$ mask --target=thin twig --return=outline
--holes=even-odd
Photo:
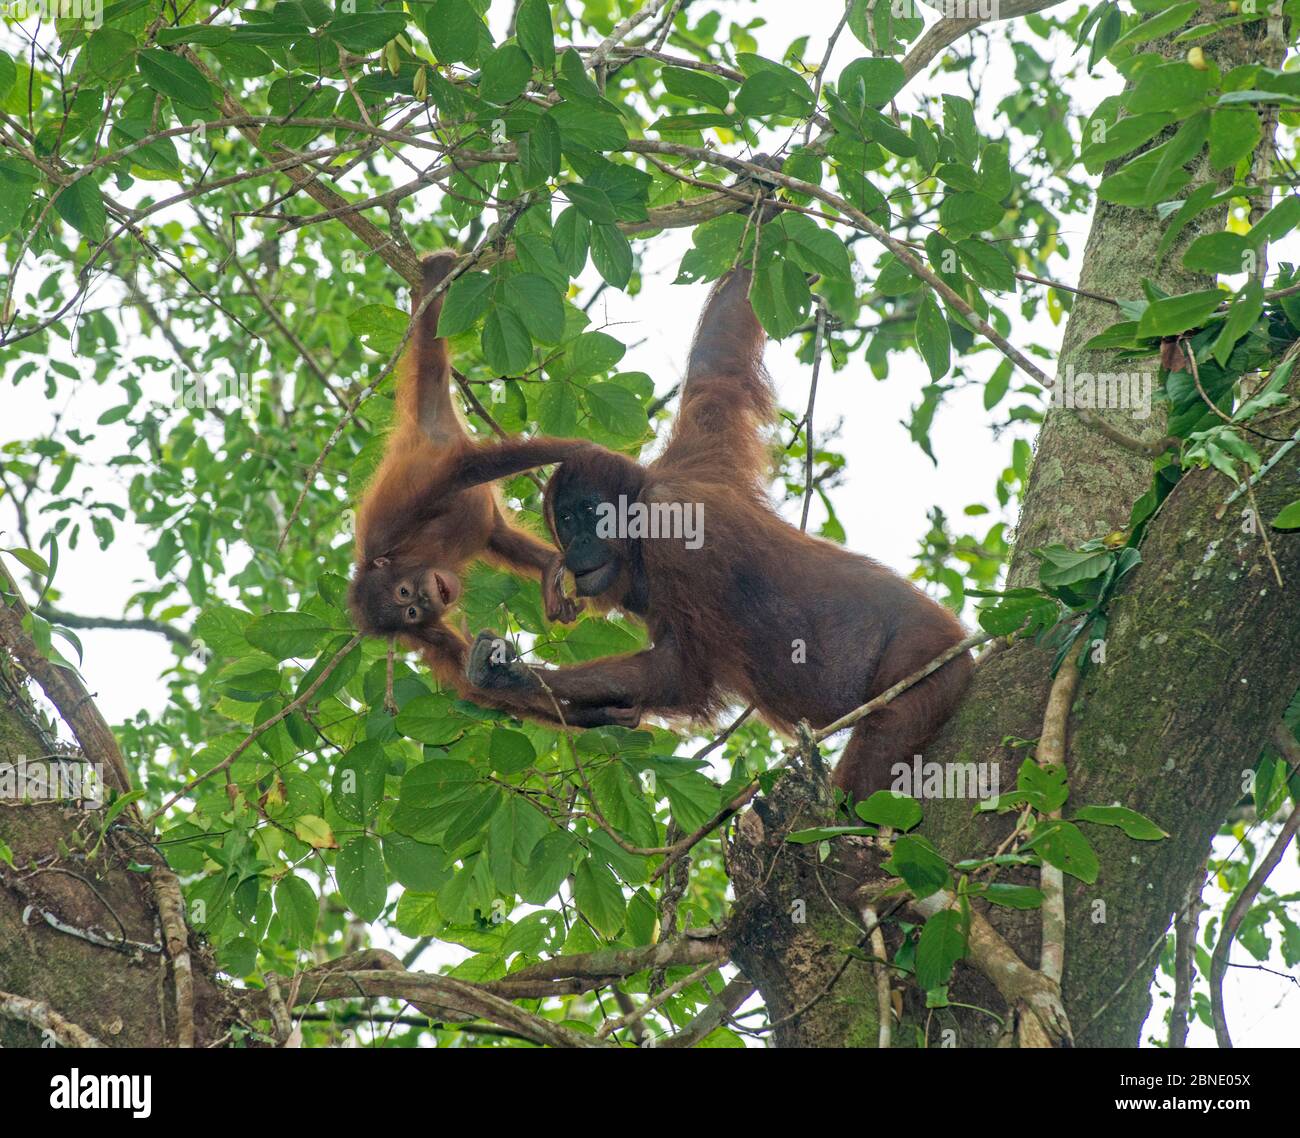
[[[967,637],[952,646],[943,653],[869,701],[824,727],[811,732],[812,741],[818,742],[851,726],[890,703],[904,692],[955,658],[976,647],[996,638],[996,633],[978,633]]]

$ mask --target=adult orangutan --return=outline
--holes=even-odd
[[[642,652],[563,668],[534,668],[515,660],[509,646],[489,632],[479,634],[466,674],[475,685],[513,698],[544,697],[568,723],[596,708],[707,720],[730,701],[752,702],[772,725],[789,730],[799,719],[824,726],[907,676],[963,638],[963,627],[950,612],[892,571],[870,559],[796,530],[776,513],[766,495],[767,450],[761,432],[773,414],[774,396],[761,361],[765,336],[748,300],[750,270],[740,269],[721,279],[710,296],[691,350],[680,408],[666,449],[648,466],[600,447],[566,458],[547,485],[546,517],[575,579],[578,594],[643,618],[654,646]],[[859,798],[888,785],[892,763],[912,757],[957,706],[973,666],[964,653],[858,724],[835,771],[834,783]],[[636,512],[666,521],[684,515],[702,523],[702,536],[629,536],[608,523]]]

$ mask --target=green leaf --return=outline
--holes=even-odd
[[[612,105],[605,100],[600,90],[585,67],[581,55],[574,48],[567,48],[560,53],[559,64],[556,74],[556,89],[567,100],[571,100],[594,109],[603,108],[612,110]]]
[[[1127,808],[1118,806],[1083,806],[1076,811],[1075,820],[1121,828],[1128,837],[1138,840],[1159,840],[1170,836],[1144,815]]]
[[[542,838],[551,828],[547,818],[525,799],[512,795],[493,816],[488,829],[488,859],[493,881],[497,889],[508,894],[515,893],[519,884],[527,877],[532,852]]]
[[[1245,271],[1250,256],[1250,247],[1246,238],[1242,235],[1225,231],[1219,231],[1200,235],[1192,241],[1183,257],[1183,265],[1190,270],[1199,272],[1233,274]]]
[[[539,428],[546,434],[559,437],[573,436],[577,432],[579,405],[573,386],[556,378],[544,383],[537,398],[534,410]]]
[[[554,67],[556,56],[554,44],[554,30],[548,0],[523,0],[516,17],[516,39],[537,69],[548,72]]]
[[[1064,805],[1069,793],[1066,770],[1058,764],[1042,766],[1032,758],[1026,758],[1022,763],[1017,775],[1017,790],[1030,805],[1040,812],[1047,813],[1057,810]]]
[[[1286,194],[1251,228],[1246,238],[1252,246],[1257,247],[1265,242],[1276,242],[1292,231],[1300,220],[1300,197],[1295,194]]]
[[[591,230],[591,257],[593,264],[604,280],[615,288],[624,289],[630,281],[633,267],[633,253],[628,239],[615,224],[593,224]]]
[[[655,120],[650,127],[659,133],[689,131],[696,132],[715,127],[734,128],[734,121],[729,115],[713,112],[692,112],[694,113],[667,115]]]
[[[128,806],[144,797],[145,793],[141,788],[120,794],[116,794],[110,806],[104,813],[101,825],[106,830],[111,824]]]
[[[536,760],[536,751],[528,737],[520,732],[496,726],[492,732],[489,744],[489,756],[492,770],[505,775],[515,774],[534,764]]]
[[[289,873],[277,883],[274,889],[274,904],[276,912],[291,944],[298,947],[305,947],[312,942],[319,913],[319,904],[316,894],[306,881]]]
[[[948,865],[928,841],[918,836],[903,835],[896,839],[891,858],[885,863],[885,867],[902,878],[918,900],[926,897],[951,884]]]
[[[832,839],[841,836],[873,836],[879,832],[877,826],[825,826],[790,832],[785,840],[794,844],[810,844]]]
[[[1186,172],[1183,168],[1200,152],[1209,136],[1210,116],[1209,111],[1200,111],[1183,122],[1172,138],[1153,150],[1161,156],[1150,176],[1151,181],[1146,200],[1152,204],[1162,199],[1166,187],[1174,183],[1180,187],[1186,183]]]
[[[193,630],[196,648],[201,645],[221,656],[233,657],[244,653],[247,642],[243,632],[252,618],[249,612],[218,602],[206,606],[195,622]]]
[[[961,96],[945,94],[942,99],[944,113],[943,120],[944,130],[956,148],[958,157],[970,162],[976,160],[981,137],[975,122],[973,102]]]
[[[1111,565],[1114,555],[1107,550],[1087,551],[1076,551],[1055,543],[1035,552],[1043,562],[1040,572],[1040,579],[1044,585],[1055,587],[1067,586],[1102,576]]]
[[[1087,171],[1093,174],[1101,173],[1107,161],[1127,155],[1158,134],[1172,121],[1173,116],[1164,111],[1144,114],[1129,114],[1117,119],[1106,116],[1099,110],[1084,128],[1085,143],[1082,149],[1081,158]]]
[[[499,305],[492,308],[485,321],[482,336],[482,344],[485,360],[490,368],[499,375],[516,376],[524,372],[532,361],[532,342],[527,328],[514,312]]]
[[[1127,49],[1182,29],[1192,14],[1200,8],[1197,0],[1186,0],[1142,21],[1121,36],[1111,47],[1108,53],[1112,58],[1116,58],[1121,49]]]
[[[135,147],[128,155],[130,162],[144,169],[157,171],[173,176],[179,175],[181,167],[178,153],[171,139],[163,138]],[[153,132],[148,120],[138,119],[119,119],[113,123],[110,139],[113,144],[124,149],[131,144],[138,143]]]
[[[489,295],[494,280],[487,274],[482,272],[467,272],[458,277],[450,286],[445,295],[444,306],[439,318],[438,331],[441,336],[454,336],[471,328],[488,308]]]
[[[855,805],[855,811],[864,821],[894,828],[900,831],[909,830],[918,825],[922,818],[922,810],[920,805],[914,798],[904,795],[898,795],[890,791],[876,791],[867,800],[859,802]]]
[[[1172,246],[1178,235],[1196,216],[1217,202],[1216,187],[1212,182],[1195,188],[1182,203],[1172,216],[1158,246],[1156,259],[1158,265]],[[1223,200],[1228,200],[1232,195],[1232,191],[1227,191],[1223,196]]]
[[[811,219],[801,214],[790,212],[782,216],[782,228],[789,239],[788,251],[805,272],[818,273],[830,278],[845,281],[850,280],[852,273],[849,253],[841,238],[829,230],[821,228]]]
[[[1271,523],[1272,527],[1281,530],[1288,530],[1300,528],[1300,498],[1289,504],[1281,510]]]
[[[252,618],[247,625],[244,634],[248,643],[276,659],[305,656],[312,653],[332,628],[321,618],[307,612],[274,612]]]
[[[1176,61],[1148,68],[1142,72],[1133,89],[1125,98],[1125,105],[1133,114],[1164,111],[1186,114],[1206,103],[1213,78],[1208,71],[1198,71],[1184,61]]]
[[[269,55],[253,44],[239,43],[229,43],[208,49],[229,75],[238,78],[254,78],[270,74],[274,70],[275,65]]]
[[[951,340],[947,320],[932,294],[927,291],[918,308],[915,325],[915,334],[918,347],[929,369],[932,379],[938,380],[948,371],[950,364]]]
[[[17,69],[13,61],[7,53],[0,53],[0,101],[5,99],[14,85],[17,77]]]
[[[578,276],[586,264],[590,239],[590,221],[574,206],[568,206],[560,213],[554,224],[553,239],[555,253],[562,266],[570,277]]]
[[[621,887],[608,868],[593,858],[589,858],[579,865],[574,876],[574,897],[579,909],[596,930],[607,938],[614,938],[622,928],[625,920],[626,907]]]
[[[138,45],[135,37],[121,30],[109,27],[102,27],[93,33],[87,41],[83,56],[87,69],[97,78],[109,82],[125,78],[135,67],[135,53]],[[4,81],[4,72],[7,64],[12,78],[13,66],[6,56],[0,58],[0,100],[7,91],[7,86]]]
[[[716,816],[722,807],[720,788],[697,770],[670,777],[664,776],[659,782],[659,787],[667,796],[673,817],[685,832],[694,831]]]
[[[1098,188],[1098,196],[1103,200],[1135,208],[1149,207],[1158,197],[1173,197],[1191,178],[1185,170],[1177,169],[1166,172],[1161,185],[1153,193],[1158,169],[1173,140],[1171,140],[1130,161],[1114,173],[1104,178]]]
[[[479,95],[489,102],[501,105],[508,103],[520,96],[526,88],[532,73],[532,65],[527,54],[516,43],[505,43],[483,62],[479,87]]]
[[[855,59],[844,67],[837,81],[837,90],[841,98],[852,104],[882,108],[892,100],[906,84],[906,77],[902,64],[896,60],[883,57]]]
[[[806,320],[811,297],[803,272],[791,259],[772,259],[754,274],[751,299],[755,314],[768,333],[775,338],[780,339],[790,334]]]
[[[90,241],[97,242],[103,239],[107,217],[102,195],[92,176],[86,175],[69,184],[53,200],[54,209],[65,221]]]
[[[375,840],[367,835],[351,839],[339,852],[336,859],[335,872],[340,894],[350,910],[360,919],[367,922],[377,919],[385,908],[387,889],[387,876],[380,848]]]
[[[1005,211],[999,203],[981,193],[967,192],[946,193],[940,207],[940,222],[954,234],[970,234],[995,228],[1002,221]]]
[[[1023,849],[1035,851],[1048,863],[1088,884],[1095,883],[1099,870],[1099,864],[1096,854],[1081,832],[1070,822],[1054,820],[1043,825]]]
[[[1218,108],[1213,111],[1211,122],[1209,155],[1211,165],[1213,169],[1234,168],[1243,159],[1254,152],[1262,136],[1262,127],[1257,112],[1250,108]]]
[[[439,847],[417,841],[402,834],[392,833],[384,835],[382,842],[384,860],[393,879],[408,889],[420,892],[432,892],[439,888],[450,876]]]
[[[407,314],[390,306],[370,304],[348,315],[348,324],[353,334],[372,350],[382,355],[390,354],[402,342],[409,320]]]
[[[330,38],[349,50],[361,54],[366,54],[378,50],[406,29],[406,17],[402,12],[339,14],[326,26],[325,31]]]
[[[696,280],[712,280],[721,276],[736,263],[742,239],[749,243],[754,239],[742,218],[733,213],[704,223],[696,227],[692,234],[693,247],[683,258],[676,283],[689,283]]]
[[[51,576],[50,566],[43,557],[28,548],[22,547],[11,547],[3,550],[14,558],[26,568],[47,578]]]
[[[1210,315],[1228,296],[1222,290],[1211,289],[1157,300],[1148,306],[1139,319],[1137,333],[1142,338],[1171,336],[1203,325]]]
[[[423,18],[422,24],[434,55],[440,62],[451,63],[472,59],[477,49],[482,21],[468,0],[436,0]]]
[[[438,897],[432,892],[417,892],[412,889],[403,893],[398,902],[395,917],[395,921],[398,931],[406,936],[415,938],[435,935],[444,929],[447,923],[438,908]]]
[[[564,192],[574,206],[591,221],[598,224],[610,224],[616,222],[617,215],[607,194],[600,188],[579,183],[569,183],[562,188]]]
[[[1013,370],[1009,360],[1004,359],[994,371],[986,385],[983,398],[984,410],[992,410],[1008,392]]]
[[[365,825],[373,820],[384,797],[384,785],[388,767],[388,762],[381,744],[374,740],[366,740],[357,744],[336,763],[332,780],[331,797],[336,810],[344,820]]]
[[[584,396],[586,404],[595,420],[611,434],[621,439],[639,439],[645,432],[647,425],[645,410],[632,392],[614,383],[592,383],[585,389]]]
[[[566,359],[569,374],[576,379],[607,372],[621,360],[626,351],[625,346],[606,332],[585,332],[576,339],[569,349]]]
[[[534,848],[529,866],[522,879],[516,882],[518,894],[528,903],[542,905],[555,896],[571,869],[575,858],[581,853],[581,848],[573,837],[567,831],[553,831],[541,839]]]
[[[445,696],[428,694],[416,697],[403,707],[394,721],[395,729],[407,737],[434,746],[450,743],[463,734],[466,725],[464,720],[457,716],[448,714],[449,703]],[[405,796],[406,785],[404,780],[403,791]]]
[[[945,909],[931,916],[923,927],[917,944],[915,972],[917,985],[924,991],[940,988],[947,984],[955,964],[966,956],[967,950],[965,923],[961,913],[952,909]]]
[[[1225,367],[1236,343],[1256,324],[1263,310],[1264,292],[1262,285],[1257,280],[1249,280],[1242,288],[1230,307],[1221,332],[1213,347],[1212,354],[1221,367]]]
[[[886,296],[896,296],[905,295],[924,287],[924,282],[903,262],[897,259],[893,254],[888,254],[884,260],[876,281],[876,290]]]
[[[989,902],[1013,909],[1027,910],[1040,908],[1044,898],[1042,891],[1034,887],[1001,883],[995,883],[989,885],[983,892],[982,896]]]
[[[736,95],[735,102],[737,112],[749,117],[761,117],[778,113],[794,117],[805,114],[812,107],[812,93],[806,82],[793,72],[783,67],[761,70],[747,78]]]
[[[21,222],[32,200],[32,192],[39,180],[36,171],[25,163],[14,159],[0,159],[0,237],[7,235]]]
[[[892,153],[901,157],[911,157],[917,154],[918,146],[911,136],[897,127],[889,117],[870,107],[863,107],[857,113],[862,125],[862,132],[867,140],[877,143]]]
[[[1014,269],[1005,255],[994,246],[973,237],[956,242],[958,256],[964,268],[977,285],[1001,291],[1013,289],[1015,282]]]
[[[560,128],[562,144],[566,152],[577,150],[581,152],[618,150],[626,146],[628,139],[627,132],[619,116],[603,109],[569,102],[558,104],[551,112]]]
[[[721,80],[703,72],[674,67],[666,67],[660,72],[665,88],[671,94],[712,106],[723,112],[727,110],[731,96],[730,88]]]
[[[559,129],[551,115],[543,114],[536,121],[532,129],[520,137],[517,141],[520,168],[523,175],[522,185],[526,187],[537,187],[559,173],[561,161],[561,139]]]
[[[140,73],[146,84],[160,93],[185,106],[206,111],[214,106],[211,87],[200,71],[187,60],[167,51],[153,49],[140,52],[137,64]]]
[[[506,295],[514,312],[518,315],[534,341],[550,344],[558,343],[564,337],[565,315],[563,298],[552,283],[540,275],[525,273],[508,279],[505,286]]]

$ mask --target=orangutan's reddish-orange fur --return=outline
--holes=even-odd
[[[544,683],[567,720],[597,707],[709,720],[728,702],[753,702],[769,722],[787,730],[804,718],[815,726],[826,725],[907,676],[963,638],[963,628],[953,615],[900,576],[869,559],[795,529],[775,512],[766,495],[767,452],[761,430],[773,415],[774,397],[761,360],[765,336],[748,301],[749,273],[741,269],[717,284],[693,344],[680,409],[667,448],[647,467],[601,447],[565,460],[549,482],[545,499],[547,517],[581,594],[642,617],[654,647],[632,655],[535,673],[502,653],[501,642],[483,632],[471,653],[468,674],[477,685],[517,697],[538,694]],[[835,783],[859,798],[888,785],[892,763],[910,758],[956,708],[973,667],[968,654],[956,658],[857,726],[835,771]],[[681,536],[631,539],[598,534],[595,522],[600,503],[617,503],[621,494],[631,502],[703,505],[703,547],[688,550]]]
[[[583,441],[540,438],[478,443],[469,436],[454,407],[450,390],[452,371],[447,341],[436,334],[444,292],[425,307],[398,368],[397,421],[382,462],[357,512],[356,568],[348,599],[359,629],[374,636],[395,636],[420,651],[437,678],[468,699],[557,723],[550,701],[533,697],[509,698],[467,685],[464,674],[469,646],[464,634],[446,621],[461,590],[460,574],[468,563],[480,557],[507,568],[540,574],[548,619],[574,620],[579,607],[561,593],[562,558],[551,546],[511,522],[492,483],[499,478],[576,455],[591,446]],[[446,250],[424,259],[422,288],[413,293],[413,312],[455,265],[456,255]],[[626,711],[607,716],[592,708],[569,721],[584,725],[627,721]]]

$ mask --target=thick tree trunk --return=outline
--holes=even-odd
[[[1150,525],[1141,549],[1143,560],[1111,604],[1104,665],[1090,670],[1077,695],[1069,724],[1069,812],[1076,806],[1121,804],[1143,812],[1171,835],[1161,842],[1136,842],[1110,826],[1086,828],[1102,867],[1094,887],[1067,876],[1065,1004],[1079,1046],[1134,1046],[1150,1004],[1149,987],[1166,928],[1203,866],[1211,839],[1243,789],[1243,778],[1299,683],[1300,535],[1269,534],[1286,588],[1276,582],[1263,539],[1268,521],[1300,492],[1300,451],[1292,451],[1257,488],[1260,517],[1243,522],[1244,499],[1222,508],[1233,486],[1214,471],[1187,474]],[[846,953],[864,944],[858,900],[888,876],[853,839],[838,839],[825,863],[814,846],[782,845],[782,832],[834,821],[798,772],[799,787],[740,828],[734,857],[738,903],[735,957],[781,1023],[773,1036],[780,1046],[822,1041],[875,1046],[880,1010],[867,963],[842,967]],[[1037,566],[1029,551],[1051,542],[1074,544],[1126,527],[1132,503],[1151,485],[1150,462],[1106,442],[1067,410],[1051,410],[1040,434],[1010,575],[1012,585],[1034,583]],[[1027,752],[1004,741],[1039,737],[1049,688],[1050,654],[1020,642],[979,668],[968,699],[925,754],[927,763],[1000,763],[1001,788],[1011,788]],[[1222,214],[1203,214],[1157,267],[1154,253],[1165,226],[1150,212],[1098,204],[1081,272],[1081,286],[1114,297],[1136,297],[1143,277],[1176,294],[1212,284],[1181,269],[1181,252],[1194,236],[1222,226]],[[910,992],[893,1044],[987,1046],[998,1040],[1009,1012],[991,985],[964,962],[953,975],[952,999],[978,1008],[923,1009]],[[990,854],[1011,830],[1010,818],[973,814],[971,800],[930,799],[921,832],[951,861]],[[1057,372],[1107,370],[1105,357],[1079,351],[1082,343],[1119,318],[1113,306],[1078,298],[1067,329]],[[1039,967],[1041,912],[991,908],[986,916],[1029,966]],[[1254,57],[1251,44],[1233,32],[1207,48],[1225,69]],[[1158,438],[1164,426],[1158,413],[1142,422],[1121,411],[1106,414],[1126,434]],[[1300,412],[1270,423],[1274,437],[1296,430]],[[794,901],[804,901],[804,924],[790,923]],[[1037,885],[1036,872],[1013,879]]]
[[[13,853],[13,867],[0,861],[0,992],[38,1002],[107,1047],[158,1046],[176,1043],[175,1003],[167,960],[163,951],[156,903],[146,875],[130,867],[151,861],[143,849],[133,852],[130,833],[113,831],[100,843],[104,810],[85,809],[70,801],[26,804],[0,803],[0,838]],[[214,980],[214,967],[193,942],[196,1042],[199,1047],[226,1034],[233,1019],[232,1005]],[[47,752],[18,702],[0,698],[0,763],[40,759]],[[42,1029],[0,1010],[0,1047],[41,1046]]]

